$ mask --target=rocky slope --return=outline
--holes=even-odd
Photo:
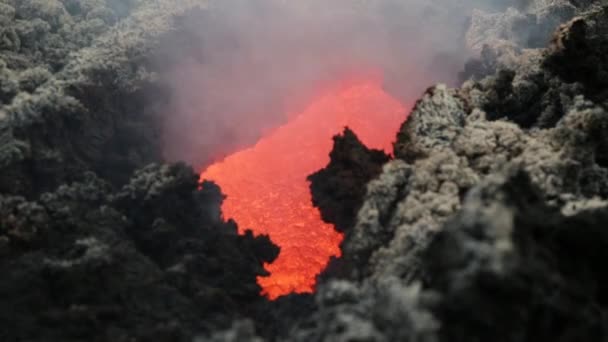
[[[353,264],[345,266],[342,279],[324,282],[315,297],[320,310],[291,331],[290,340],[348,341],[358,336],[377,341],[472,341],[607,340],[606,306],[603,299],[606,277],[600,265],[606,245],[608,171],[605,156],[608,121],[606,89],[601,75],[608,62],[605,52],[608,35],[608,7],[595,4],[582,11],[558,29],[546,49],[495,49],[503,43],[495,37],[480,37],[498,45],[487,45],[479,63],[497,71],[487,76],[481,74],[456,89],[439,86],[431,87],[418,102],[397,136],[395,159],[384,165],[382,173],[369,183],[352,232],[347,235],[342,247],[345,259]],[[469,35],[479,37],[474,24]]]
[[[602,267],[608,241],[604,227],[608,224],[608,4],[604,1],[505,1],[505,13],[473,12],[465,39],[480,56],[464,66],[462,87],[433,86],[423,94],[397,135],[393,160],[381,152],[367,150],[349,129],[336,139],[329,166],[311,176],[313,195],[324,216],[345,233],[342,259],[334,261],[320,280],[318,292],[311,296],[289,296],[272,303],[260,297],[256,277],[264,274],[263,263],[272,261],[279,251],[266,237],[238,236],[235,223],[221,218],[221,190],[209,182],[199,186],[196,172],[184,164],[163,164],[160,154],[158,116],[168,93],[155,74],[159,42],[178,33],[182,15],[207,8],[204,0],[0,0],[0,272],[0,341],[241,341],[245,340],[334,341],[597,341],[608,340],[605,288],[608,282]]]
[[[0,270],[0,341],[191,341],[194,337],[229,327],[233,319],[250,316],[264,301],[255,277],[265,274],[263,263],[275,259],[279,250],[266,237],[238,236],[235,222],[224,222],[219,208],[223,199],[219,188],[211,183],[198,184],[198,174],[190,167],[180,164],[150,164],[160,161],[154,105],[164,100],[160,89],[146,63],[160,36],[166,35],[173,26],[173,21],[187,10],[204,6],[204,1],[184,1],[177,5],[173,1],[57,0],[1,0],[0,7]]]
[[[85,181],[61,186],[55,192],[43,194],[37,201],[29,201],[21,197],[3,195],[0,199],[0,270],[3,275],[0,285],[0,324],[4,327],[0,333],[2,341],[189,341],[194,336],[227,327],[232,319],[249,315],[255,303],[261,301],[256,276],[265,274],[262,263],[272,261],[279,252],[267,237],[239,236],[234,222],[222,222],[219,209],[223,197],[217,187],[208,183],[198,189],[198,175],[184,165],[151,165],[135,173],[129,184],[114,193],[108,184],[91,174],[85,175]]]

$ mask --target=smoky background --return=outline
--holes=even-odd
[[[439,82],[455,85],[465,62],[473,53],[467,49],[464,39],[472,9],[499,10],[509,6],[525,6],[521,0],[465,1],[439,0],[319,0],[297,1],[275,0],[210,0],[207,8],[188,13],[177,21],[175,31],[163,40],[153,62],[169,95],[161,114],[163,155],[169,161],[185,161],[200,169],[236,150],[252,145],[262,136],[300,111],[328,84],[372,73],[381,74],[385,90],[405,104],[410,104],[428,87]]]

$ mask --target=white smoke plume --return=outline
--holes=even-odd
[[[163,71],[162,77],[171,90],[169,106],[165,109],[163,139],[165,157],[169,160],[183,160],[201,168],[235,150],[253,144],[265,132],[288,119],[289,115],[300,110],[319,88],[329,83],[370,71],[382,72],[386,90],[405,103],[410,103],[427,87],[438,82],[452,84],[470,54],[465,47],[464,38],[469,16],[474,8],[491,9],[513,5],[518,0],[467,1],[438,0],[218,0],[211,2],[207,9],[190,13],[180,20],[175,34],[167,39],[157,61]]]

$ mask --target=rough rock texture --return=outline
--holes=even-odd
[[[608,232],[606,228],[608,213],[606,209],[581,212],[569,217],[563,216],[557,209],[545,206],[542,195],[531,183],[526,172],[521,171],[510,171],[506,177],[491,176],[467,194],[460,212],[446,224],[430,245],[425,256],[425,270],[429,274],[428,291],[438,292],[442,299],[433,305],[433,310],[441,323],[440,338],[446,341],[510,341],[519,340],[602,341],[608,338],[605,295],[608,279],[599,260],[605,259],[608,243]]]
[[[204,8],[207,1],[71,0],[0,0],[0,270],[3,275],[0,285],[0,341],[189,341],[198,336],[210,336],[218,330],[230,328],[231,322],[255,315],[267,305],[255,278],[266,275],[262,265],[275,259],[279,250],[266,237],[238,236],[235,222],[224,222],[219,208],[223,199],[219,188],[210,183],[198,185],[198,174],[185,165],[147,164],[160,160],[156,112],[165,99],[148,61],[160,38],[172,32],[174,21],[189,10]]]
[[[279,251],[266,237],[238,236],[235,222],[225,222],[220,213],[221,191],[211,183],[198,184],[198,174],[183,164],[148,163],[160,160],[155,114],[165,99],[149,60],[160,38],[170,36],[175,20],[188,11],[205,8],[205,0],[130,0],[0,0],[0,274],[0,341],[244,341],[280,340],[299,341],[608,341],[607,280],[603,265],[608,249],[608,87],[608,11],[606,2],[553,0],[505,1],[511,7],[502,13],[474,12],[466,39],[481,55],[465,67],[462,87],[433,86],[423,94],[396,137],[393,161],[380,152],[367,150],[348,129],[337,139],[329,167],[311,176],[313,194],[325,217],[346,232],[341,260],[333,262],[314,295],[289,296],[272,303],[260,297],[256,277],[264,275],[263,263],[272,261]]]
[[[473,77],[479,82],[465,83],[464,88],[472,88],[469,92],[474,105],[483,109],[490,120],[508,118],[524,128],[529,128],[533,126],[544,128],[553,127],[573,105],[578,95],[583,94],[598,105],[604,106],[606,84],[603,75],[606,71],[601,69],[606,63],[606,55],[605,38],[607,33],[605,7],[591,6],[584,14],[561,26],[553,38],[548,49],[530,49],[517,51],[486,46],[481,54],[482,69],[499,70],[497,74],[484,78],[484,71]]]
[[[584,17],[578,17],[560,27],[550,46],[550,55],[546,62],[546,67],[557,74],[568,83],[580,83],[584,88],[585,95],[608,107],[608,103],[606,103],[608,83],[608,43],[605,38],[608,33],[608,9],[604,7],[596,10]]]
[[[360,208],[365,194],[365,185],[372,179],[380,174],[382,165],[389,161],[389,156],[379,150],[370,150],[361,143],[352,130],[346,128],[342,135],[334,136],[334,146],[330,155],[330,162],[327,167],[308,177],[313,198],[313,204],[320,208],[322,217],[325,221],[334,223],[337,230],[343,232],[350,230],[354,224],[356,214]]]
[[[501,13],[495,13],[479,10],[474,11],[471,17],[471,22],[465,38],[469,48],[479,54],[478,58],[473,59],[467,63],[461,77],[463,81],[472,77],[478,80],[486,76],[492,75],[496,69],[526,67],[526,58],[535,58],[533,49],[546,47],[559,25],[593,8],[603,1],[592,0],[586,1],[551,0],[525,0]]]
[[[278,248],[272,245],[267,237],[239,236],[234,222],[222,222],[218,208],[223,198],[216,185],[208,183],[198,189],[198,177],[188,166],[178,165],[151,165],[137,172],[129,183],[120,191],[112,193],[108,185],[90,173],[84,182],[62,186],[52,193],[45,193],[36,201],[28,201],[21,197],[0,196],[0,272],[4,275],[0,281],[0,339],[4,341],[28,340],[32,341],[187,341],[200,334],[228,327],[231,319],[245,316],[260,299],[256,276],[264,274],[263,263],[272,261],[278,255]]]
[[[532,1],[519,9],[512,7],[501,13],[490,13],[479,10],[474,11],[471,18],[471,24],[466,36],[467,44],[474,50],[479,51],[486,45],[497,45],[505,44],[513,47],[526,48],[534,48],[545,47],[556,27],[574,16],[581,9],[587,4],[578,4],[565,0],[553,0],[551,1]]]
[[[508,61],[486,65],[488,74],[475,76],[458,89],[436,86],[429,89],[418,102],[408,120],[399,131],[395,145],[395,159],[384,165],[382,173],[367,185],[367,192],[352,231],[343,242],[344,260],[351,260],[360,267],[346,269],[340,280],[325,279],[315,296],[319,310],[292,330],[287,340],[349,340],[356,335],[375,341],[475,341],[606,340],[608,336],[607,310],[603,292],[607,281],[601,266],[608,243],[605,229],[608,225],[608,166],[606,162],[606,137],[608,133],[607,89],[600,74],[607,64],[603,52],[608,41],[606,7],[572,2],[578,16],[558,30],[547,49],[531,49],[527,42],[509,37],[506,41],[517,48]],[[538,17],[540,8],[552,8],[556,1],[540,6],[527,8]],[[376,310],[394,313],[389,317],[380,317]],[[509,10],[499,18],[511,17],[515,12]],[[486,47],[486,58],[497,49]],[[390,300],[391,289],[399,289]],[[389,323],[397,316],[399,323]]]
[[[379,175],[382,170],[382,165],[389,161],[389,156],[382,151],[368,149],[356,136],[352,130],[345,128],[343,134],[334,137],[334,146],[330,154],[330,162],[327,167],[309,176],[310,186],[314,205],[320,209],[322,219],[335,225],[335,229],[347,236],[351,234],[356,221],[356,216],[362,205],[366,190],[366,184]],[[336,258],[332,257],[326,269],[319,277],[320,279],[342,277],[360,268],[360,264],[357,260],[349,258]]]
[[[84,171],[92,171],[115,185],[124,184],[135,169],[160,159],[157,123],[154,119],[156,107],[164,101],[163,93],[154,82],[154,71],[146,67],[147,59],[160,37],[170,31],[174,20],[189,9],[203,6],[206,1],[181,1],[177,5],[173,1],[57,0],[1,0],[0,5],[0,24],[0,51],[0,188],[0,192],[25,195],[32,198],[46,191],[52,191],[63,183],[77,181]]]
[[[437,321],[427,307],[438,299],[431,293],[423,293],[420,284],[406,286],[397,278],[387,278],[377,283],[366,283],[362,287],[347,281],[333,280],[319,289],[316,298],[319,309],[310,318],[303,321],[292,333],[287,340],[298,341],[412,341],[430,342],[437,341],[435,336],[439,326]]]

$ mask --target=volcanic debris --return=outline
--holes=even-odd
[[[336,138],[329,166],[310,176],[313,198],[325,218],[345,233],[342,262],[335,262],[320,279],[315,295],[287,296],[272,303],[260,297],[256,277],[265,275],[263,265],[276,257],[279,251],[266,236],[238,235],[236,224],[221,217],[222,191],[212,183],[199,184],[197,172],[183,164],[164,164],[160,155],[157,116],[166,94],[147,60],[161,37],[173,32],[175,20],[194,7],[204,11],[208,1],[0,0],[0,307],[1,341],[364,341],[608,341],[607,278],[603,265],[608,249],[608,75],[608,4],[604,1],[545,0],[515,1],[504,13],[473,12],[465,39],[470,48],[480,53],[463,68],[461,87],[433,86],[424,93],[397,134],[392,159],[381,152],[368,150],[349,129]]]
[[[606,277],[600,266],[606,246],[605,228],[607,223],[605,140],[607,119],[605,87],[598,76],[606,65],[604,50],[608,33],[605,29],[607,7],[596,4],[579,11],[574,18],[558,28],[547,48],[533,49],[527,46],[502,50],[502,34],[486,37],[488,44],[481,55],[482,65],[492,65],[493,72],[464,82],[461,88],[451,89],[441,85],[430,88],[417,103],[410,117],[398,133],[393,160],[384,165],[382,174],[370,182],[353,230],[343,241],[344,259],[359,260],[358,269],[350,270],[350,279],[328,280],[315,295],[320,310],[297,326],[289,337],[298,340],[353,340],[353,336],[366,336],[368,340],[445,341],[549,341],[607,340],[606,309],[602,295]],[[594,64],[583,63],[578,53],[584,53]]]

